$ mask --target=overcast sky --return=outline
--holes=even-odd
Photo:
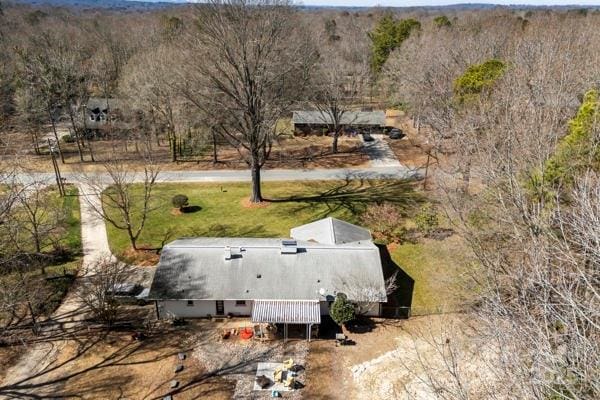
[[[514,4],[543,5],[571,5],[575,4],[582,5],[600,5],[600,0],[562,0],[526,0],[520,1],[516,0],[508,1],[503,0],[489,1],[464,1],[456,0],[452,1],[444,0],[304,0],[300,2],[305,5],[321,5],[344,6],[394,6],[398,7],[407,6],[426,6],[445,5],[463,3],[478,3],[501,4],[505,5]]]

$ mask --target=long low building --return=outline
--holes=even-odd
[[[339,123],[344,130],[359,129],[367,129],[375,133],[385,128],[386,124],[386,120],[385,111],[347,111],[342,114]],[[300,133],[325,132],[333,126],[333,119],[331,114],[326,112],[315,110],[317,111],[294,111],[292,115],[292,121],[295,133]]]
[[[254,322],[317,324],[321,322],[321,315],[329,315],[329,308],[338,293],[342,292],[352,301],[361,303],[371,316],[380,315],[380,304],[387,301],[380,254],[368,230],[334,218],[327,218],[291,229],[290,238],[218,238],[204,237],[179,239],[165,246],[151,286],[148,298],[157,302],[157,311],[160,318],[192,318],[212,316],[251,316]]]

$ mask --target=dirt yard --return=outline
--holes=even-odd
[[[223,328],[247,324],[247,320],[237,319],[221,322],[198,320],[181,327],[163,326],[143,341],[132,340],[131,332],[113,332],[104,335],[79,333],[76,337],[52,345],[62,346],[57,359],[41,374],[13,387],[0,387],[0,395],[27,393],[61,398],[73,396],[84,399],[160,399],[170,394],[176,399],[269,399],[270,391],[252,391],[258,361],[280,362],[290,358],[307,369],[298,376],[304,389],[283,393],[283,398],[294,399],[347,400],[434,399],[431,383],[445,390],[454,390],[457,384],[456,373],[469,383],[470,394],[476,399],[478,387],[488,387],[493,381],[487,372],[486,363],[493,359],[493,353],[486,345],[470,338],[471,322],[462,314],[446,314],[411,318],[407,320],[376,319],[370,324],[361,326],[362,332],[346,331],[352,344],[345,346],[335,346],[333,338],[335,331],[327,332],[322,329],[328,339],[317,339],[309,343],[298,338],[284,343],[280,340],[261,342],[236,338],[222,339]],[[457,371],[447,370],[450,355],[459,367]],[[427,375],[425,367],[436,373],[432,376]],[[183,370],[175,373],[177,365],[183,365]],[[177,388],[170,387],[174,380],[178,381]]]
[[[299,136],[283,138],[275,142],[265,168],[338,168],[368,165],[369,159],[361,150],[362,143],[358,137],[341,137],[339,143],[339,151],[336,155],[331,153],[332,138],[325,136]],[[90,142],[95,162],[91,162],[89,146],[83,149],[84,163],[80,160],[76,144],[70,143],[60,143],[67,164],[61,164],[61,171],[94,171],[102,168],[101,163],[111,157],[135,166],[142,162],[136,154],[136,145],[134,141],[116,140],[94,140]],[[151,143],[153,158],[160,164],[163,170],[247,169],[247,165],[236,149],[225,143],[218,145],[218,163],[213,163],[212,146],[207,146],[200,155],[179,157],[178,162],[172,162],[169,148],[166,141],[161,141],[159,146],[156,142]],[[47,147],[41,147],[42,155],[35,155],[31,137],[18,132],[11,132],[6,134],[5,142],[11,145],[0,150],[0,154],[7,158],[18,154],[22,166],[33,171],[50,171],[52,167]]]
[[[349,339],[356,343],[353,345],[336,347],[331,340],[319,340],[311,343],[307,365],[308,372],[305,393],[305,399],[339,400],[435,399],[430,387],[426,382],[432,381],[443,390],[454,390],[457,383],[450,372],[445,368],[448,354],[453,354],[461,368],[460,375],[465,382],[471,383],[470,387],[472,398],[477,398],[477,382],[484,388],[491,378],[486,374],[486,361],[491,358],[483,345],[471,340],[468,333],[470,329],[469,322],[463,315],[452,314],[412,318],[408,320],[377,320],[372,330],[365,333],[348,333]],[[425,366],[436,373],[432,378],[423,371]]]
[[[406,135],[404,138],[395,140],[387,138],[386,139],[392,150],[402,164],[412,168],[424,168],[427,162],[427,155],[426,150],[428,147],[425,133],[418,133],[412,124],[412,120],[406,116],[403,112],[397,111],[388,111],[386,114],[386,124],[401,129]],[[429,163],[435,163],[432,158]]]

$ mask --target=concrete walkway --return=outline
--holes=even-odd
[[[34,343],[26,350],[27,354],[21,357],[18,362],[8,370],[0,388],[0,398],[25,398],[27,393],[39,395],[44,391],[38,387],[33,389],[30,385],[44,381],[43,374],[54,366],[65,344],[65,339],[52,340],[52,336],[61,336],[69,334],[85,316],[81,302],[76,293],[77,289],[75,284],[67,295],[65,299],[49,320],[44,322],[40,336],[47,336],[48,340]],[[99,206],[101,200],[86,186],[82,184],[78,186],[80,197],[82,247],[84,256],[78,279],[94,272],[94,267],[101,259],[111,256],[107,236],[105,222],[93,210],[92,205]]]
[[[372,134],[371,136],[374,140],[370,142],[364,142],[363,140],[364,145],[363,149],[369,158],[372,169],[385,168],[393,169],[394,168],[403,168],[407,170],[407,168],[403,167],[390,147],[384,139],[385,135],[381,134]]]

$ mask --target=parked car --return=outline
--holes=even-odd
[[[120,283],[113,286],[112,290],[108,290],[108,293],[114,296],[115,299],[121,303],[126,304],[137,304],[142,305],[146,303],[145,299],[149,291],[142,286],[138,284],[127,282],[123,283]]]
[[[375,140],[370,134],[371,133],[364,133],[362,134],[364,142],[371,142]]]
[[[389,136],[390,139],[401,139],[407,135],[401,130],[396,128],[395,128],[390,131]]]

